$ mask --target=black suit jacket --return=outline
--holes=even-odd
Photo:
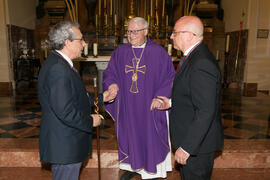
[[[46,60],[43,64],[38,77],[38,93],[42,111],[42,118],[40,128],[40,136],[39,140],[40,156],[41,161],[42,161],[60,164],[67,164],[80,162],[86,158],[91,151],[91,131],[93,123],[93,119],[90,115],[90,104],[85,87],[78,73],[73,70],[66,60],[63,59],[61,55],[54,51]]]
[[[172,96],[172,107],[170,115],[170,128],[172,143],[177,150],[180,147],[192,155],[196,155],[199,153],[206,153],[213,152],[223,146],[223,132],[221,120],[220,103],[221,76],[219,67],[214,57],[207,47],[202,42],[191,52],[175,77],[173,85]]]

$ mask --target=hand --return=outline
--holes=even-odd
[[[186,152],[180,147],[179,147],[175,153],[175,160],[180,164],[185,165],[188,158],[189,158],[190,154]]]
[[[162,100],[158,99],[153,99],[150,107],[151,112],[153,109],[157,109],[161,107],[163,103]]]
[[[157,105],[156,109],[161,110],[165,110],[170,108],[169,98],[168,98],[164,96],[157,96],[159,99],[161,103],[162,100],[162,102],[158,107]]]
[[[119,88],[118,88],[117,84],[111,84],[108,89],[109,90],[104,91],[103,96],[103,101],[106,102],[110,101],[116,98]]]
[[[102,121],[100,115],[98,114],[91,114],[91,116],[93,119],[93,127],[96,127],[100,125]]]

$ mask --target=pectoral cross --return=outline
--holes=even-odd
[[[146,70],[146,66],[144,65],[140,67],[139,68],[138,60],[135,59],[137,58],[133,58],[132,61],[133,66],[125,65],[125,73],[132,72],[133,72],[132,77],[132,83],[130,88],[130,92],[133,93],[138,93],[139,91],[137,86],[137,82],[138,78],[137,72],[141,72],[141,73],[145,74]]]

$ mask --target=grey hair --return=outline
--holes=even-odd
[[[79,28],[79,24],[74,22],[68,21],[62,21],[58,23],[51,28],[48,35],[49,35],[50,45],[51,49],[54,50],[59,50],[63,49],[63,48],[65,44],[65,40],[70,39],[68,40],[72,40],[71,41],[76,38],[76,34],[74,32],[72,28],[73,27]]]
[[[128,23],[129,24],[132,22],[137,22],[141,24],[142,24],[144,29],[148,29],[149,28],[149,24],[148,23],[144,18],[140,17],[135,17],[131,19],[130,19]]]

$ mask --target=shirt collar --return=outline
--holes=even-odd
[[[186,50],[184,53],[184,56],[187,56],[194,48],[195,47],[200,43],[202,42],[200,41],[197,42]]]
[[[141,45],[137,46],[131,46],[134,48],[144,48],[146,46],[146,42]]]
[[[59,50],[55,50],[70,64],[71,67],[73,67],[73,63],[71,59],[66,55],[60,51]]]

